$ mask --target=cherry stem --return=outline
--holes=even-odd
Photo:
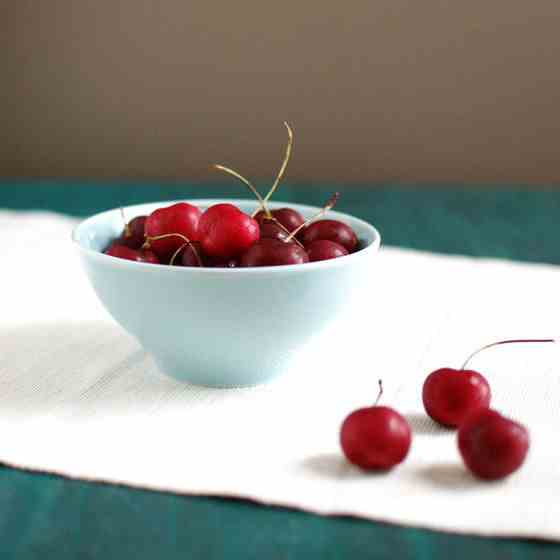
[[[247,185],[252,192],[256,197],[259,203],[267,218],[273,218],[269,210],[265,201],[257,190],[248,179],[247,179],[234,170],[220,164],[214,164],[214,167],[219,170],[223,171],[233,176]]]
[[[268,192],[264,198],[264,203],[266,204],[273,194],[277,188],[280,182],[283,177],[290,159],[292,150],[293,142],[293,132],[289,124],[285,120],[284,123],[288,133],[288,143],[287,145],[284,159],[276,178],[273,184]],[[257,214],[258,210],[255,210],[252,215],[253,219],[256,214]]]
[[[279,226],[284,232],[290,236],[290,231],[281,223],[273,216],[272,215],[271,220]],[[299,247],[303,249],[304,248],[303,244],[299,242],[295,237],[291,240],[294,241]]]
[[[525,343],[557,343],[560,339],[550,338],[543,338],[541,339],[512,339],[495,342],[482,347],[478,349],[474,352],[470,354],[463,364],[460,370],[465,370],[471,360],[477,355],[481,352],[485,350],[496,346],[508,344]]]
[[[302,224],[294,230],[291,233],[285,241],[288,242],[292,240],[295,236],[300,231],[305,227],[317,219],[322,216],[334,207],[340,197],[340,193],[335,192],[329,199],[323,208],[316,214],[307,220]]]
[[[190,246],[197,261],[199,265],[199,267],[204,267],[204,266],[198,252],[195,247],[191,242],[186,242],[177,249],[173,255],[170,260],[169,265],[173,265],[177,256],[186,248],[184,247]]]
[[[178,233],[170,233],[168,234],[164,234],[157,236],[147,236],[144,245],[141,247],[144,249],[150,249],[150,242],[164,239],[174,237],[179,237],[188,244],[193,244],[187,237],[182,234]]]
[[[120,208],[120,212],[124,225],[124,231],[125,237],[129,237],[133,234],[132,233],[130,226],[126,218],[124,210],[121,206]]]
[[[182,234],[176,233],[171,233],[167,234],[163,234],[158,236],[150,237],[146,237],[146,240],[142,247],[143,251],[150,248],[150,242],[164,239],[174,237],[178,237],[185,242],[173,255],[169,263],[170,265],[173,264],[174,260],[180,252],[186,245],[190,246],[196,258],[199,263],[200,267],[203,267],[203,264],[199,254],[191,240]]]
[[[375,401],[374,406],[377,406],[383,394],[383,384],[381,379],[379,379],[378,382],[379,387],[379,391]]]

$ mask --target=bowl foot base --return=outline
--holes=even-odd
[[[201,368],[185,362],[178,363],[168,359],[153,358],[159,370],[166,375],[185,383],[210,388],[223,389],[246,388],[252,387],[264,384],[281,375],[283,370],[269,372],[265,375],[259,373],[255,375],[245,371],[232,371],[225,367],[223,370],[216,371],[205,367]]]

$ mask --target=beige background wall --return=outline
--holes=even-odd
[[[471,0],[467,2],[444,0],[298,0],[272,1],[260,0],[213,1],[165,0],[0,0],[2,63],[0,176],[150,177],[214,178],[207,165],[214,160],[229,164],[253,177],[270,177],[279,164],[285,139],[281,120],[290,119],[296,131],[296,151],[289,175],[291,180],[521,182],[560,182],[560,2],[556,0]]]

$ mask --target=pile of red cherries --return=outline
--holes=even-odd
[[[114,240],[104,252],[113,257],[154,264],[166,264],[190,267],[213,267],[225,268],[293,265],[326,260],[345,256],[358,250],[359,244],[355,232],[346,223],[330,219],[319,219],[336,204],[339,196],[336,192],[316,215],[307,220],[294,208],[269,209],[267,203],[279,184],[284,173],[291,153],[293,135],[290,126],[285,122],[289,138],[284,161],[275,181],[264,199],[249,180],[230,168],[220,165],[214,167],[233,176],[244,183],[255,195],[259,203],[259,208],[249,215],[230,203],[215,204],[203,211],[195,205],[183,202],[155,210],[148,216],[138,216],[127,223],[123,216],[125,226],[120,237]]]
[[[483,350],[497,345],[530,342],[555,342],[555,339],[524,339],[500,341],[486,346],[471,354],[461,369],[441,368],[429,374],[423,383],[422,398],[426,413],[437,423],[449,429],[458,429],[457,443],[459,453],[467,469],[478,478],[486,480],[497,480],[508,476],[520,468],[524,462],[530,445],[528,431],[525,426],[504,416],[490,407],[491,397],[490,385],[484,376],[473,370],[466,369],[470,359]],[[393,408],[377,405],[382,391],[381,380],[378,399],[373,406],[356,410],[346,417],[340,431],[340,443],[343,452],[349,462],[365,470],[388,470],[400,463],[407,457],[412,442],[412,431],[407,419]]]

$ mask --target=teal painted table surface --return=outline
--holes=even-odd
[[[322,517],[294,510],[257,505],[247,501],[175,495],[106,484],[69,480],[61,477],[4,468],[0,472],[0,560],[125,558],[144,559],[301,559],[417,559],[428,560],[515,559],[560,559],[560,544],[514,539],[493,539],[448,534],[344,517]],[[319,205],[336,189],[342,194],[338,208],[372,222],[380,229],[385,243],[424,250],[541,262],[560,263],[560,249],[556,237],[560,207],[560,192],[552,189],[533,189],[506,187],[412,186],[378,185],[371,188],[334,185],[282,185],[277,199]],[[0,208],[19,210],[51,210],[81,217],[111,207],[141,202],[193,198],[248,196],[239,186],[229,183],[201,185],[28,181],[0,181]]]

